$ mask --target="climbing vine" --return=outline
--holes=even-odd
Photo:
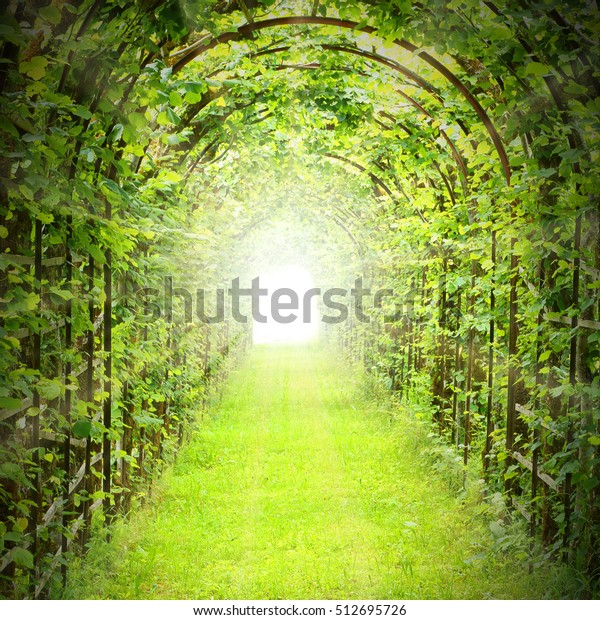
[[[146,493],[224,377],[228,363],[250,338],[248,326],[229,321],[209,325],[187,315],[186,298],[177,289],[213,291],[237,275],[253,276],[269,256],[304,252],[322,286],[351,286],[359,276],[372,288],[394,290],[381,308],[372,308],[370,324],[349,319],[334,332],[342,347],[382,381],[401,403],[425,384],[432,424],[462,457],[466,473],[484,476],[490,493],[503,492],[514,516],[521,515],[549,552],[570,562],[589,583],[598,578],[599,465],[600,259],[598,204],[598,48],[595,4],[524,2],[295,1],[203,2],[90,0],[77,4],[42,0],[8,3],[1,17],[0,118],[2,172],[0,378],[2,594],[11,597],[46,596],[49,583],[65,575],[69,554],[89,537],[93,512],[107,520]]]

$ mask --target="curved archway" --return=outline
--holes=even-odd
[[[395,287],[397,301],[418,289],[410,315],[369,331],[353,324],[340,327],[340,341],[405,397],[427,386],[428,412],[440,434],[459,447],[466,471],[476,469],[523,514],[540,540],[580,559],[579,568],[592,574],[597,564],[597,515],[591,507],[597,499],[597,387],[600,359],[595,331],[600,324],[598,301],[597,154],[597,80],[592,71],[598,54],[591,7],[578,7],[574,23],[564,16],[567,3],[542,15],[538,6],[457,3],[397,4],[323,2],[324,15],[289,15],[284,5],[255,16],[245,3],[203,2],[187,25],[179,2],[89,2],[79,9],[49,1],[37,15],[23,2],[11,3],[2,27],[4,57],[0,67],[4,219],[0,225],[3,371],[0,416],[10,465],[2,479],[2,517],[15,526],[0,564],[19,589],[39,578],[32,590],[37,597],[76,532],[88,532],[91,512],[129,506],[131,487],[147,483],[132,465],[137,457],[154,473],[188,427],[193,401],[205,398],[225,359],[249,335],[237,325],[175,325],[168,319],[187,310],[185,288],[220,285],[231,265],[243,263],[247,231],[278,218],[284,221],[295,245],[310,242],[313,254],[347,280],[365,265],[374,284]],[[146,320],[159,287],[180,301],[157,308],[158,320],[150,326]],[[338,262],[326,257],[328,235],[339,232]],[[49,532],[63,531],[57,553]],[[472,463],[479,449],[485,455],[481,467]],[[340,79],[343,68],[352,68],[352,78]],[[497,388],[508,391],[506,405]]]

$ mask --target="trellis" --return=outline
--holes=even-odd
[[[114,406],[112,343],[114,275],[110,246],[103,249],[102,269],[93,254],[76,258],[71,250],[74,227],[78,225],[69,215],[62,220],[64,239],[58,246],[45,243],[43,220],[18,211],[20,216],[8,226],[8,242],[33,237],[33,248],[21,245],[21,254],[10,253],[10,267],[29,268],[33,294],[37,295],[39,316],[49,307],[44,298],[45,281],[51,284],[62,279],[51,270],[62,269],[69,291],[87,295],[89,325],[79,343],[73,333],[73,298],[67,297],[62,316],[49,325],[15,329],[9,336],[26,343],[21,361],[35,373],[41,372],[43,345],[61,337],[63,352],[74,348],[84,361],[76,367],[68,356],[59,378],[67,389],[57,398],[45,400],[38,389],[14,407],[0,411],[7,438],[27,437],[36,473],[29,495],[33,502],[28,540],[8,549],[0,561],[0,572],[13,577],[19,552],[33,550],[31,596],[42,596],[49,577],[76,537],[86,541],[93,512],[100,507],[109,516],[120,494],[114,494],[114,477],[117,471],[123,488],[132,489],[131,459],[137,451],[137,467],[142,469],[146,461],[145,448],[150,445],[159,457],[163,444],[163,432],[148,433],[141,425],[135,438],[134,404],[122,408],[124,426],[119,437],[111,435]],[[393,332],[393,352],[399,362],[388,369],[394,389],[409,393],[416,373],[432,368],[440,385],[435,389],[436,420],[441,433],[452,424],[456,444],[461,446],[465,467],[472,459],[476,361],[487,357],[483,468],[486,475],[518,465],[528,476],[533,510],[522,504],[524,485],[517,485],[513,477],[506,477],[505,490],[515,508],[530,522],[533,534],[541,515],[544,542],[550,543],[554,534],[547,493],[542,491],[543,506],[536,509],[541,484],[559,498],[564,507],[563,545],[570,544],[572,531],[573,472],[568,472],[562,484],[544,471],[540,446],[523,455],[517,437],[523,424],[535,444],[546,431],[567,445],[573,443],[574,431],[572,423],[561,437],[536,414],[544,406],[535,394],[531,403],[519,402],[518,292],[525,285],[532,294],[543,287],[543,280],[537,287],[527,282],[520,268],[516,237],[510,239],[510,248],[500,248],[494,227],[489,234],[489,256],[494,274],[488,300],[478,300],[474,294],[482,267],[475,258],[465,268],[471,280],[452,296],[444,284],[450,273],[449,255],[441,252],[418,272],[421,308],[433,301],[432,283],[439,275],[439,337],[433,350],[427,351],[425,317],[405,317]],[[241,43],[287,28],[328,28],[376,36],[381,28],[338,17],[317,16],[318,2],[312,14],[255,19],[243,3],[239,5],[248,22],[219,35],[207,35],[173,54],[170,67],[173,80],[194,60],[226,44]],[[465,79],[433,55],[408,40],[395,38],[393,43],[422,63],[470,105],[474,123],[481,123],[485,131],[474,132],[462,118],[456,121],[466,139],[476,144],[490,138],[507,187],[514,173],[503,137]],[[577,214],[572,249],[571,314],[540,312],[538,327],[541,334],[552,324],[571,328],[568,372],[571,388],[577,387],[578,340],[582,330],[599,330],[600,320],[580,317],[581,268],[597,276],[596,267],[581,264],[582,215]],[[356,57],[411,81],[434,99],[443,103],[445,95],[424,75],[403,65],[397,59],[343,42],[321,44],[321,51],[343,58]],[[502,257],[508,259],[509,294],[506,348],[501,354],[508,365],[504,419],[500,422],[495,408],[500,400],[497,386],[499,353],[496,284]],[[326,157],[369,177],[394,204],[400,202],[395,190],[403,190],[400,181],[392,188],[389,178],[396,180],[393,170],[332,152]],[[76,437],[71,430],[72,397],[91,404],[97,391],[102,391],[102,408],[94,410],[92,424],[101,423],[104,429],[102,437]],[[60,456],[63,479],[49,489],[57,494],[51,503],[43,501],[45,469],[54,469],[44,463],[39,448],[48,446]],[[445,129],[438,131],[450,153],[463,197],[467,195],[469,180],[468,158]],[[553,74],[541,76],[566,127],[570,122],[561,82]],[[375,336],[359,332],[351,322],[341,336],[341,345],[365,354]],[[100,13],[102,2],[93,2],[80,20],[76,38],[82,38],[92,23],[119,19],[115,13]],[[464,317],[486,304],[491,314],[485,344],[478,344],[476,330]],[[207,140],[185,178],[193,174],[200,160],[209,161],[221,144],[208,130],[193,137],[197,143]],[[506,466],[492,465],[494,424],[505,427]],[[271,40],[265,48],[245,55],[255,62],[287,54],[292,46]],[[428,110],[427,103],[397,87],[396,94],[434,124],[444,120]],[[60,409],[64,428],[44,433],[40,426],[46,409]],[[119,183],[116,163],[96,164],[97,181]],[[133,74],[125,99],[133,93],[139,76],[158,52],[141,50],[138,75]],[[456,204],[459,192],[448,172],[436,167],[451,204]],[[216,335],[217,358],[231,350],[231,336],[226,325]],[[200,336],[205,379],[212,374],[210,337]],[[60,77],[56,93],[65,91],[77,55],[71,51]],[[190,108],[185,119],[187,128],[213,100],[209,94]],[[542,384],[542,338],[537,342],[535,384]],[[594,62],[581,51],[574,78],[592,68]],[[518,203],[495,204],[496,211],[511,212],[512,222],[517,222]],[[180,421],[166,432],[177,443],[184,436],[184,423]],[[339,212],[334,219],[350,235],[351,214]],[[411,127],[388,113],[386,121],[412,135]],[[518,31],[515,35],[536,63],[541,59]],[[102,196],[104,223],[112,220],[111,200]],[[582,147],[575,128],[566,135],[570,149]],[[6,58],[15,60],[18,46],[9,41],[4,48]],[[169,406],[165,401],[157,413],[165,425],[169,424]],[[571,413],[580,408],[574,388],[566,405]],[[60,542],[40,540],[59,524]],[[167,343],[172,359],[178,334],[168,332]],[[74,497],[83,488],[87,497],[75,511]],[[320,63],[312,63],[300,69],[321,72]],[[548,18],[570,28],[558,12]],[[484,3],[496,16],[503,17],[496,5]],[[122,389],[124,403],[132,386],[125,382]],[[43,569],[41,557],[49,551],[52,558]],[[96,280],[102,280],[103,297],[94,289]],[[126,510],[131,496],[127,491],[121,500]],[[116,120],[103,129],[108,136],[116,126]],[[119,42],[117,56],[131,44]],[[21,2],[15,14],[18,20],[25,9]],[[76,158],[82,159],[81,144],[76,145]],[[118,140],[114,152],[122,151],[123,143]],[[430,355],[435,361],[433,369],[426,360]],[[145,152],[135,165],[138,173]],[[192,149],[178,162],[183,165]],[[466,323],[466,339],[460,332]],[[99,97],[90,106],[95,111]],[[77,281],[75,272],[86,277]],[[463,386],[459,375],[465,370]],[[61,255],[45,256],[57,250]],[[384,345],[376,353],[386,353]],[[169,381],[169,368],[163,378]],[[575,174],[582,172],[576,163]]]
[[[67,361],[63,375],[67,389],[62,395],[50,400],[43,398],[37,390],[16,407],[0,410],[0,421],[12,428],[16,439],[22,434],[32,452],[37,471],[31,491],[31,497],[34,503],[31,520],[36,525],[31,531],[31,540],[5,551],[0,560],[0,572],[10,577],[19,566],[15,559],[21,550],[30,551],[35,561],[36,577],[31,583],[31,596],[37,598],[42,595],[53,573],[59,568],[65,577],[66,567],[63,558],[74,542],[84,545],[89,540],[92,514],[101,507],[108,518],[120,510],[129,511],[132,497],[152,484],[152,472],[163,459],[162,449],[171,440],[181,445],[185,434],[184,420],[179,420],[169,427],[170,418],[169,403],[164,403],[158,414],[163,426],[144,437],[144,426],[136,425],[134,418],[135,406],[130,402],[123,413],[123,434],[116,440],[109,435],[112,422],[110,373],[112,369],[111,350],[111,322],[103,320],[112,305],[111,287],[107,286],[108,295],[103,308],[89,295],[90,328],[82,339],[80,348],[85,360],[75,368]],[[248,331],[231,340],[228,336],[226,324],[204,332],[202,359],[205,406],[211,386],[220,386],[226,378],[228,364],[223,364],[229,354],[235,356],[248,344]],[[53,430],[41,430],[41,423],[48,408],[57,408],[68,419],[71,409],[71,394],[75,393],[81,400],[91,403],[100,388],[104,393],[103,408],[92,415],[92,423],[102,422],[105,430],[102,436],[78,438],[58,427]],[[73,265],[72,255],[43,258],[46,250],[42,225],[39,219],[34,221],[34,237],[33,256],[11,254],[11,263],[29,267],[33,270],[36,294],[40,296],[40,308],[44,307],[44,282],[53,283],[57,278],[51,271],[66,267],[71,282]],[[21,341],[32,340],[30,368],[38,372],[41,368],[41,352],[45,337],[61,333],[67,349],[74,345],[71,328],[72,312],[69,299],[66,306],[65,317],[39,330],[23,328],[12,334]],[[57,496],[49,503],[43,499],[43,490],[51,471],[51,461],[45,469],[38,448],[43,448],[61,463],[62,470],[69,473],[56,488]],[[93,257],[88,257],[84,270],[88,281],[79,283],[91,291],[96,267]],[[59,540],[48,539],[48,532],[60,532]],[[132,457],[140,474],[132,477]],[[128,385],[124,384],[122,401],[127,402]],[[120,479],[121,492],[115,490],[115,476]],[[52,559],[42,564],[41,557],[49,552]],[[211,338],[215,339],[216,354],[211,352]],[[74,506],[75,493],[79,496],[79,507]],[[144,330],[147,339],[147,325]]]

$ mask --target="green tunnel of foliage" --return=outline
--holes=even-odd
[[[360,276],[372,287],[395,291],[369,325],[350,320],[336,330],[340,343],[400,397],[422,385],[439,433],[455,443],[473,471],[485,468],[490,489],[508,492],[550,551],[565,549],[584,574],[597,578],[599,499],[600,244],[598,230],[598,14],[594,3],[442,1],[216,1],[87,0],[81,3],[10,1],[0,21],[4,55],[0,66],[2,165],[0,380],[2,563],[5,595],[41,594],[56,563],[53,556],[87,531],[90,505],[126,509],[133,490],[145,488],[172,454],[231,353],[249,338],[248,324],[186,322],[176,302],[172,322],[164,305],[151,321],[146,290],[163,291],[170,274],[177,289],[213,291],[237,276],[250,278],[273,265],[303,261],[321,287],[349,286]],[[392,306],[410,308],[395,323],[383,325],[381,318]],[[532,466],[546,479],[530,476]]]

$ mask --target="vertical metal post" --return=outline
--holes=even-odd
[[[210,382],[209,367],[210,339],[210,326],[207,322],[205,325],[205,339],[204,348],[203,369],[204,381],[203,404],[204,406],[202,411],[202,415],[204,415],[204,408],[208,404]]]
[[[32,551],[34,558],[34,573],[37,577],[39,570],[39,560],[40,552],[37,528],[42,511],[41,475],[40,470],[40,406],[41,402],[39,393],[36,388],[33,395],[33,407],[37,409],[37,413],[32,417],[32,460],[35,472],[34,481],[34,503],[31,513],[32,517],[31,521]],[[34,225],[34,289],[39,298],[38,307],[41,311],[42,279],[42,222],[36,218]],[[41,368],[41,334],[38,328],[33,336],[33,362],[32,367],[34,371],[39,372]],[[32,580],[32,591],[35,592],[35,580]]]
[[[445,399],[447,383],[447,358],[446,354],[447,340],[447,309],[448,303],[447,284],[448,262],[447,256],[444,256],[442,262],[442,276],[439,282],[440,288],[440,296],[439,300],[440,308],[439,322],[440,328],[440,332],[438,336],[438,361],[439,383],[437,398],[438,416],[438,429],[441,434],[445,427],[445,414],[446,404]],[[426,267],[423,272],[422,304],[424,305]]]
[[[122,450],[132,458],[132,429],[133,421],[131,413],[131,406],[129,400],[129,385],[128,381],[124,381],[123,386],[123,401],[125,405],[123,409],[123,421]],[[121,486],[123,487],[122,504],[123,510],[128,513],[130,509],[131,501],[131,469],[130,462],[125,458],[121,458]]]
[[[72,356],[68,353],[72,346],[72,300],[68,299],[66,304],[65,321],[65,348],[67,352],[67,361],[65,367],[65,383],[66,387],[64,405],[65,429],[65,438],[63,448],[63,468],[64,472],[63,489],[63,495],[61,547],[61,553],[66,554],[68,547],[68,539],[66,533],[69,522],[68,512],[70,512],[69,491],[71,460],[71,392],[69,388],[70,378],[72,371]],[[72,289],[72,263],[70,251],[72,232],[72,216],[68,215],[66,222],[65,250],[66,258],[66,279],[68,286]],[[67,565],[63,562],[61,566],[61,573],[64,585],[66,583],[67,571]]]
[[[495,333],[495,319],[494,317],[496,304],[495,295],[495,285],[497,254],[497,243],[496,230],[492,228],[491,239],[491,249],[492,275],[490,297],[490,312],[488,356],[487,385],[488,389],[486,413],[486,436],[483,457],[483,471],[486,472],[489,465],[489,456],[491,449],[491,437],[493,430],[493,419],[492,415],[493,407],[494,385],[494,355]]]
[[[184,418],[182,417],[179,422],[178,429],[178,445],[179,449],[182,446],[184,437]],[[182,364],[184,369],[187,365],[187,353],[183,353]],[[178,455],[178,451],[176,452],[176,459]]]
[[[572,297],[573,315],[571,319],[571,327],[569,373],[571,387],[577,384],[577,334],[579,302],[580,258],[582,223],[582,218],[580,214],[576,219],[575,228],[572,291]],[[567,548],[570,538],[572,525],[571,521],[572,515],[572,473],[566,473],[564,490],[565,524],[563,544]],[[566,441],[566,450],[573,441],[573,422],[569,419]],[[567,415],[572,415],[576,405],[576,397],[574,391],[569,397]]]
[[[459,430],[460,426],[458,400],[458,379],[457,374],[461,368],[461,357],[459,332],[460,324],[461,302],[461,291],[459,288],[457,295],[455,319],[456,323],[455,328],[455,351],[454,368],[453,387],[452,410],[452,419],[454,423],[455,441],[457,447],[459,443]]]
[[[88,304],[88,313],[90,324],[90,328],[87,332],[86,337],[86,401],[89,403],[93,402],[94,396],[94,359],[95,337],[93,326],[95,319],[95,311],[93,297],[95,266],[95,261],[90,254],[88,258],[87,272],[88,284],[87,282]],[[90,507],[91,495],[92,491],[91,484],[91,452],[92,442],[90,437],[86,438],[85,453],[85,471],[84,469],[85,488],[87,495],[86,500],[83,505],[83,517],[84,527],[82,537],[82,544],[85,545],[89,536],[91,522]]]
[[[400,345],[399,349],[401,353],[400,357],[401,363],[400,370],[400,377],[399,381],[400,387],[400,398],[402,399],[406,391],[405,381],[406,381],[405,365],[406,349],[406,316],[403,316],[401,321],[400,338]]]
[[[540,447],[536,444],[532,453],[532,469],[531,492],[532,505],[530,525],[530,535],[534,537],[537,524],[537,511],[535,502],[538,492],[538,473]],[[541,373],[542,364],[538,361],[542,352],[542,339],[540,333],[540,329],[543,322],[543,311],[538,312],[537,325],[538,331],[536,353],[535,375],[536,385],[536,390],[538,390],[542,380]],[[536,427],[533,432],[533,443],[537,444],[540,439],[540,429]],[[534,406],[534,410],[538,410],[540,405],[539,398],[539,392],[536,391]],[[542,274],[540,278],[540,284],[544,280],[542,267]]]
[[[167,289],[166,294],[167,298],[166,327],[167,332],[166,355],[167,360],[165,374],[165,383],[168,382],[170,375],[169,369],[170,365],[171,345],[172,340],[171,335],[173,327],[173,276],[168,276],[166,280],[167,284]],[[158,450],[158,459],[162,461],[163,451],[163,437],[162,435],[163,429],[167,435],[169,430],[167,415],[169,402],[166,398],[163,404],[164,408],[163,413],[163,426],[157,428]]]
[[[411,387],[412,381],[413,350],[414,343],[413,324],[412,317],[407,315],[406,319],[407,333],[407,361],[406,384],[406,391],[407,399]]]
[[[103,501],[104,515],[110,514],[111,468],[111,444],[110,431],[112,423],[112,253],[110,247],[106,247],[104,270],[104,292],[105,296],[104,305],[103,343],[104,359],[104,390],[106,394],[103,404],[103,424],[105,428],[103,436],[103,485],[102,489],[105,494]],[[112,209],[110,201],[106,200],[105,217],[109,222],[112,217]]]
[[[465,467],[468,462],[471,437],[471,412],[473,383],[474,361],[474,328],[471,322],[468,332],[468,358],[467,363],[466,392],[466,396],[464,418],[464,431],[465,429],[464,442],[463,460]],[[478,264],[476,260],[472,260],[471,265],[471,292],[468,303],[470,315],[473,315],[475,302],[475,292],[476,277]]]
[[[418,371],[421,371],[423,367],[423,358],[424,346],[422,338],[423,334],[423,321],[424,323],[423,315],[425,304],[426,279],[427,275],[427,266],[425,266],[422,271],[421,288],[421,303],[419,323],[419,342],[417,362],[417,367]]]
[[[516,415],[516,389],[517,371],[516,364],[518,326],[516,317],[517,313],[517,275],[518,261],[515,248],[517,239],[511,238],[510,251],[511,258],[510,269],[509,327],[508,360],[507,405],[506,430],[506,440],[505,444],[507,455],[505,463],[507,468],[513,463],[513,454]],[[509,480],[505,480],[505,491],[512,492],[513,482]],[[515,217],[513,208],[510,220],[514,223]]]

